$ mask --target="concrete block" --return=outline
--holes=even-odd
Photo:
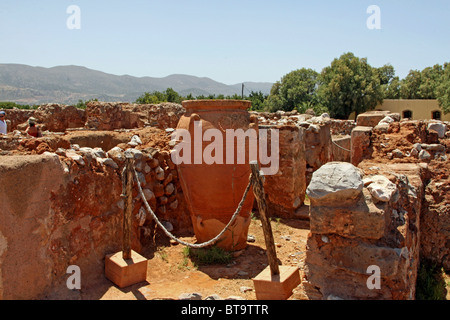
[[[119,288],[123,288],[134,284],[146,281],[147,271],[147,259],[132,250],[131,253],[131,258],[125,261],[122,256],[122,251],[118,252],[114,254],[110,254],[105,257],[105,276],[111,281],[116,284]]]
[[[292,294],[292,290],[296,288],[300,283],[300,275],[298,267],[283,266],[279,266],[280,275],[271,275],[270,267],[269,266],[253,279],[256,297],[257,300],[287,300]]]

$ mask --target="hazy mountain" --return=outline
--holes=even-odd
[[[135,77],[127,75],[118,76],[78,66],[59,66],[50,68],[36,67],[18,64],[0,64],[0,101],[9,101],[26,104],[56,103],[71,104],[76,103],[79,99],[86,100],[96,98],[102,101],[113,101],[132,102],[145,92],[163,91],[170,87],[182,95],[191,93],[195,96],[214,94],[222,94],[226,95],[241,94],[242,90],[242,84],[228,85],[215,81],[210,78],[176,74],[161,78],[147,77]],[[260,91],[267,94],[271,91],[272,83],[244,82],[246,96],[251,91]]]

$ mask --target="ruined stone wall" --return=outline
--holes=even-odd
[[[279,152],[280,156],[278,173],[274,175],[266,176],[264,187],[270,214],[277,217],[291,218],[295,216],[296,210],[303,204],[305,199],[306,183],[305,175],[306,171],[305,149],[304,136],[304,128],[293,126],[284,126],[276,128],[279,130]],[[266,128],[261,126],[260,128]]]
[[[185,112],[184,108],[180,105],[172,103],[165,103],[157,105],[146,105],[122,103],[89,102],[86,109],[87,119],[85,126],[92,129],[103,130],[141,128],[145,126],[152,126],[162,129],[171,128],[175,128],[181,116]]]
[[[120,238],[117,233],[121,225],[121,216],[119,208],[115,204],[120,196],[120,181],[111,168],[99,167],[95,170],[79,167],[74,163],[61,161],[57,155],[49,153],[41,155],[7,156],[0,157],[0,286],[0,299],[25,299],[44,298],[48,292],[65,288],[66,270],[69,265],[75,264],[81,268],[85,286],[103,273],[103,259],[105,254],[120,249]]]
[[[163,103],[155,105],[144,105],[115,102],[100,102],[95,101],[87,103],[86,109],[79,109],[73,106],[62,105],[58,104],[49,104],[43,105],[36,109],[31,110],[15,109],[6,110],[7,118],[10,122],[8,130],[10,132],[17,130],[25,130],[27,126],[27,121],[29,117],[35,117],[37,120],[37,124],[41,126],[42,131],[61,132],[71,128],[83,128],[99,130],[129,129],[150,126],[157,127],[161,129],[170,128],[175,128],[179,119],[184,112],[184,108],[180,105],[172,103]]]
[[[69,265],[79,265],[82,275],[82,287],[91,286],[104,275],[104,255],[122,250],[122,222],[124,203],[121,197],[122,189],[121,171],[124,164],[124,149],[115,147],[107,151],[97,148],[81,147],[73,143],[39,155],[11,153],[0,157],[0,299],[23,299],[71,297],[66,285],[67,276],[66,271]],[[135,158],[135,165],[144,194],[154,212],[170,231],[177,235],[192,232],[191,222],[186,209],[175,166],[171,162],[167,151],[148,147],[146,138],[151,139],[143,132],[141,144],[137,145],[141,150],[126,145]],[[133,198],[132,249],[139,252],[148,244],[154,243],[155,225],[150,215],[144,209],[142,200],[135,183]],[[136,138],[129,142],[134,145]]]
[[[308,187],[307,193],[311,200],[310,214],[311,232],[307,244],[308,249],[305,264],[305,271],[302,286],[307,299],[414,299],[419,255],[419,225],[421,202],[424,190],[423,181],[425,168],[418,165],[402,165],[392,166],[366,163],[362,171],[348,163],[331,162],[314,173],[311,183]],[[380,271],[379,287],[375,288],[367,286],[369,278],[372,274],[372,265]]]
[[[450,189],[448,178],[450,174],[450,127],[446,122],[430,120],[426,121],[422,120],[418,121],[401,120],[377,125],[371,130],[369,134],[364,136],[365,140],[369,145],[364,155],[360,157],[361,161],[366,161],[382,163],[405,163],[418,164],[423,163],[428,165],[429,175],[424,181],[426,186],[423,200],[420,226],[421,234],[421,246],[420,255],[421,259],[429,260],[446,269],[450,270],[450,251],[449,247],[450,229],[449,193]]]

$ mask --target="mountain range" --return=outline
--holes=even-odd
[[[228,85],[218,82],[206,77],[198,77],[189,75],[175,74],[163,78],[149,77],[137,77],[126,75],[114,75],[80,66],[59,66],[48,68],[17,64],[0,64],[0,101],[9,101],[28,105],[48,103],[75,104],[80,100],[97,99],[101,101],[108,101],[133,102],[145,92],[163,91],[170,87],[180,94],[186,96],[190,93],[194,96],[216,94],[233,95],[242,93],[242,84]],[[245,90],[244,94],[248,95],[252,91],[268,94],[273,84],[266,82],[244,82]]]

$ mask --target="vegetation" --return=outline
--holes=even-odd
[[[444,272],[443,269],[438,267],[434,264],[429,261],[425,260],[421,262],[418,273],[416,291],[416,300],[446,300],[446,284],[443,277]]]
[[[198,249],[194,248],[186,247],[184,255],[189,257],[193,260],[196,265],[222,264],[226,264],[231,262],[233,258],[231,253],[220,248],[216,246],[213,246],[209,248],[202,248]]]
[[[39,107],[36,105],[23,105],[12,102],[0,102],[0,110],[11,109],[15,108],[22,109],[35,109]]]
[[[98,101],[98,99],[92,99],[84,101],[80,99],[79,98],[77,105],[76,103],[75,107],[81,109],[86,109],[88,101],[89,102],[94,101]]]
[[[329,113],[332,118],[347,119],[351,113],[358,114],[373,109],[385,99],[437,99],[444,113],[450,113],[450,63],[439,64],[420,70],[411,70],[403,80],[396,76],[394,68],[389,63],[377,69],[369,65],[366,58],[360,58],[349,52],[335,59],[319,73],[311,69],[303,68],[290,72],[274,83],[269,94],[247,90],[244,95],[237,94],[225,96],[220,94],[199,95],[195,96],[191,93],[186,96],[181,95],[172,88],[168,88],[164,91],[145,92],[134,102],[140,104],[157,104],[165,102],[180,103],[184,100],[207,99],[242,99],[252,101],[252,111],[267,111],[271,112],[296,110],[304,114],[308,109],[312,109],[316,114]],[[34,109],[39,106],[22,105],[11,102],[0,102],[0,109]],[[79,100],[76,107],[85,109],[87,101]]]
[[[170,88],[163,92],[144,93],[135,103],[150,103],[173,102],[179,103],[183,100],[206,99],[243,99],[252,101],[252,110],[274,112],[296,110],[304,114],[308,109],[312,109],[316,114],[329,113],[331,117],[339,119],[347,119],[351,113],[359,114],[373,109],[385,99],[437,99],[445,114],[450,112],[450,63],[428,67],[421,71],[412,69],[403,80],[396,76],[393,66],[387,64],[379,68],[375,68],[368,64],[367,59],[356,57],[353,53],[348,52],[335,59],[319,73],[311,69],[304,68],[293,71],[285,75],[273,85],[269,95],[251,91],[249,95],[243,97],[237,94],[232,96],[216,95],[200,95],[195,97],[191,94],[183,97]]]
[[[346,53],[339,58],[334,60],[329,67],[324,68],[319,79],[318,99],[322,105],[326,106],[332,118],[343,119],[347,119],[354,111],[356,115],[375,108],[383,99],[382,83],[390,80],[386,71],[388,66],[383,67],[383,69],[379,70],[370,66],[365,58],[360,58],[356,57],[351,53]]]
[[[248,100],[252,102],[252,110],[262,110],[263,104],[266,99],[267,99],[267,95],[264,95],[261,91],[257,92],[251,91],[249,96],[242,96],[235,94],[231,96],[224,96],[223,94],[217,95],[211,94],[206,96],[204,95],[200,95],[195,97],[191,94],[184,97],[179,94],[174,90],[171,87],[162,92],[156,91],[151,92],[146,92],[137,99],[134,103],[143,104],[156,104],[166,102],[180,103],[184,100],[193,100],[208,99],[212,100],[219,99],[225,99]]]
[[[270,95],[266,104],[266,110],[273,112],[278,110],[289,111],[296,109],[301,109],[297,111],[304,112],[309,107],[317,105],[317,97],[316,93],[318,86],[318,73],[311,69],[303,69],[293,71],[284,76],[281,80],[273,85]]]

